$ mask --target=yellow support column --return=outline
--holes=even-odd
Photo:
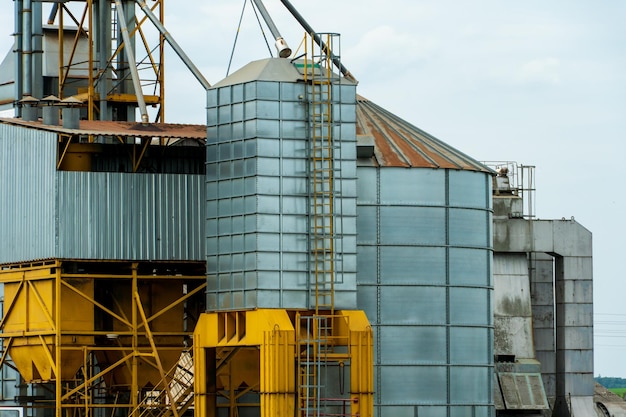
[[[256,392],[260,398],[260,403],[249,403],[238,401],[235,408],[231,410],[230,416],[235,416],[239,407],[254,407],[260,409],[261,416],[283,417],[293,417],[295,398],[295,331],[288,314],[285,310],[260,309],[251,311],[205,313],[201,316],[194,332],[195,402],[195,409],[198,416],[213,417],[220,405],[216,398],[218,391],[230,408],[230,398],[242,398],[232,387],[237,387],[244,393]]]
[[[342,315],[348,318],[350,343],[350,379],[351,407],[351,415],[354,416],[366,417],[373,416],[373,390],[374,386],[373,369],[373,332],[364,312],[356,310],[352,311],[341,311]]]

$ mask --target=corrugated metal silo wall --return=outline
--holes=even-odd
[[[51,258],[55,256],[56,214],[55,195],[56,185],[55,167],[56,157],[56,134],[0,123],[0,242],[0,263]]]
[[[207,237],[208,309],[278,308],[308,308],[316,303],[310,297],[309,231],[308,164],[308,116],[305,85],[301,83],[254,81],[210,90],[208,96],[207,185]],[[356,93],[354,85],[333,86],[333,116],[338,123],[333,128],[333,136],[341,141],[335,152],[335,232],[338,237],[336,251],[342,255],[338,257],[335,290],[335,306],[352,310],[356,305]]]
[[[379,168],[358,166],[358,306],[365,311],[375,330],[375,400],[377,416],[413,417],[456,416],[493,416],[493,405],[493,348],[491,200],[491,178],[487,173],[438,169]]]
[[[54,133],[0,124],[0,188],[2,217],[0,221],[0,263],[12,263],[55,258],[118,260],[204,260],[204,176],[179,174],[141,174],[56,171],[57,137]]]

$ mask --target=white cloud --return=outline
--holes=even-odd
[[[560,61],[553,57],[548,57],[546,58],[536,59],[523,64],[518,73],[518,79],[523,82],[554,84],[559,84],[561,80],[560,73]]]
[[[414,69],[416,63],[424,61],[435,52],[439,44],[436,38],[427,35],[413,34],[408,33],[391,26],[385,25],[375,27],[364,33],[355,45],[342,52],[343,60],[349,68],[353,69],[358,78],[360,72],[365,72],[379,74],[384,78],[388,78],[399,72]]]

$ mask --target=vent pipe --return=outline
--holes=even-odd
[[[37,105],[39,104],[39,100],[29,95],[25,95],[19,102],[21,106],[22,110],[21,114],[24,121],[38,121],[38,110]]]
[[[83,104],[81,101],[73,97],[69,97],[60,101],[60,105],[63,105],[62,112],[62,124],[63,128],[70,129],[79,129],[80,111],[79,106]]]
[[[278,52],[279,58],[287,58],[291,55],[292,51],[288,46],[286,42],[281,35],[264,5],[262,0],[253,0],[253,1],[266,23],[272,35],[275,39],[275,46]]]
[[[61,100],[53,94],[42,99],[41,102],[43,104],[42,111],[43,125],[59,126],[59,108],[57,105]]]

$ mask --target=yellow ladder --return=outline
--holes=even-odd
[[[335,196],[334,183],[335,179],[332,92],[333,94],[332,47],[334,34],[319,35],[324,46],[317,46],[314,40],[315,33],[310,35],[311,52],[308,51],[308,40],[304,41],[305,47],[304,79],[308,88],[309,120],[309,155],[310,261],[309,300],[315,300],[314,313],[310,315],[299,315],[297,321],[298,359],[298,376],[299,416],[304,417],[317,417],[323,415],[326,369],[329,360],[333,355],[333,326],[335,310],[335,264],[336,260],[335,247],[334,212]]]
[[[315,302],[315,314],[319,315],[321,311],[331,315],[334,314],[335,254],[334,215],[334,150],[332,108],[332,62],[330,58],[330,35],[326,35],[326,50],[316,49],[311,36],[313,65],[309,66],[305,64],[305,80],[310,87],[309,101],[310,159],[310,245],[312,289]]]

